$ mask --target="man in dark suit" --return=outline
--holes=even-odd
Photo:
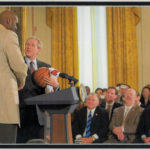
[[[122,106],[122,104],[115,102],[115,100],[117,97],[117,91],[115,87],[109,87],[106,94],[105,102],[102,102],[100,105],[100,107],[105,108],[108,112],[109,116],[109,120],[111,121],[114,109],[118,107]]]
[[[51,66],[47,64],[36,59],[36,56],[40,53],[41,49],[41,44],[40,40],[35,37],[30,37],[32,38],[28,38],[28,39],[25,46],[25,52],[26,56],[25,57],[25,61],[28,66],[28,70],[27,75],[25,86],[19,93],[20,107],[20,114],[21,124],[21,128],[18,129],[17,143],[25,143],[29,140],[34,139],[39,139],[39,138],[43,139],[44,137],[44,132],[43,123],[41,123],[40,119],[43,119],[42,113],[41,113],[39,108],[36,106],[29,106],[25,104],[24,99],[27,98],[36,96],[42,94],[43,94],[46,92],[44,91],[48,89],[48,86],[46,88],[42,88],[35,84],[34,83],[32,79],[32,73],[35,69],[36,70],[41,67],[49,67]],[[59,85],[56,79],[52,77],[45,77],[45,79],[44,79],[47,85],[49,85],[53,86],[54,89],[56,89]],[[42,118],[37,118],[40,116]],[[37,117],[37,113],[39,114]],[[32,61],[32,65],[31,63]]]
[[[105,109],[98,107],[99,103],[99,100],[96,94],[90,94],[87,99],[86,102],[86,107],[81,108],[80,110],[75,113],[75,116],[72,128],[73,136],[74,140],[81,140],[83,144],[88,143],[86,144],[95,143],[102,143],[107,138],[108,126],[109,122],[108,113]],[[91,114],[91,120],[89,124],[89,117]],[[90,134],[88,134],[89,132],[87,131],[90,131]]]
[[[142,114],[140,118],[140,120],[137,131],[138,135],[137,133],[138,136],[136,137],[138,137],[136,141],[136,143],[141,143],[150,144],[150,116],[149,118],[150,111],[150,107],[149,107],[145,109]]]

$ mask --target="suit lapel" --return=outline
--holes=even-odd
[[[136,109],[134,105],[129,112],[127,116],[125,121],[131,120],[130,119],[135,117],[135,114],[136,110],[135,112]]]
[[[38,68],[42,67],[40,62],[37,58],[37,68]]]
[[[120,112],[118,112],[118,117],[119,115],[118,119],[120,123],[118,124],[122,125],[124,116],[125,105],[124,107],[120,107]],[[120,117],[120,118],[119,119],[119,117]]]
[[[95,121],[97,117],[99,117],[100,114],[98,112],[98,108],[96,108],[94,114],[93,113],[92,124],[91,125],[93,126]]]
[[[83,122],[83,126],[85,130],[87,119],[87,108],[85,108],[83,112],[83,117],[81,117]]]

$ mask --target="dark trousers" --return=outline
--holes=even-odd
[[[30,106],[32,107],[22,108],[20,110],[20,114],[21,128],[18,128],[17,139],[17,143],[25,143],[32,139],[43,139],[44,137],[44,127],[39,125],[36,109],[36,107],[34,106]]]
[[[17,129],[18,125],[16,124],[4,124],[0,123],[0,143],[16,143],[17,131]]]

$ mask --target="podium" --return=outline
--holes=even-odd
[[[68,113],[69,114],[72,113],[80,102],[80,96],[79,87],[71,87],[66,89],[52,93],[44,94],[37,96],[25,99],[25,103],[28,105],[38,105],[39,108],[44,114],[45,112],[49,114],[50,124],[50,143],[61,143],[61,141],[57,140],[57,137],[62,134],[58,132],[57,135],[55,135],[56,139],[54,141],[53,137],[54,137],[53,135],[57,132],[57,129],[54,130],[56,131],[55,133],[53,132],[55,127],[56,127],[59,125],[60,125],[62,128],[64,123],[65,130],[65,134],[64,136],[66,143],[71,143],[72,139],[71,120],[71,115],[69,119]],[[56,117],[59,115],[64,116],[64,122],[62,118],[61,122],[63,124],[58,124],[57,121],[58,118]],[[55,124],[53,124],[53,122],[54,120]],[[63,130],[64,129],[60,130],[63,131]],[[55,118],[53,117],[56,116]]]

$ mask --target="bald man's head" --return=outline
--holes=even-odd
[[[10,30],[15,31],[17,30],[18,17],[16,16],[14,12],[6,10],[7,11],[2,11],[4,12],[0,13],[0,24],[1,24],[6,27],[6,28]]]

